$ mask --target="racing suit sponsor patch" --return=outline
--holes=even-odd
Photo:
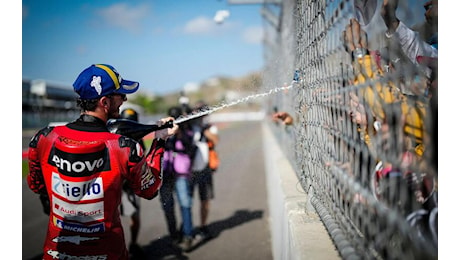
[[[76,256],[67,254],[63,252],[59,252],[54,250],[47,250],[47,254],[53,257],[53,259],[68,260],[105,260],[107,259],[107,255],[94,255]]]
[[[89,200],[100,199],[104,197],[103,183],[102,177],[98,177],[87,181],[78,182],[74,181],[67,181],[61,178],[59,174],[53,171],[52,176],[52,189],[54,193],[60,196],[65,198],[70,201],[82,201]]]
[[[53,195],[53,200],[52,198],[53,203],[52,208],[53,213],[65,219],[73,221],[77,221],[83,223],[85,223],[104,219],[104,203],[103,201],[85,204],[71,204],[59,199]]]
[[[110,165],[107,148],[105,148],[99,151],[88,153],[69,153],[61,150],[56,147],[52,147],[48,160],[48,164],[55,166],[61,174],[68,176],[74,177],[91,176],[93,173],[98,172],[110,170]]]
[[[91,234],[94,233],[101,233],[105,231],[104,223],[99,223],[90,225],[86,225],[75,223],[66,222],[55,217],[53,217],[53,222],[55,226],[61,229],[74,232],[85,233]]]
[[[144,165],[143,168],[143,173],[141,179],[141,190],[143,190],[147,189],[154,184],[156,180],[154,175],[152,173],[150,168]]]
[[[78,245],[80,245],[81,242],[94,240],[98,240],[100,238],[98,237],[83,237],[79,235],[76,236],[61,236],[55,237],[55,238],[51,240],[56,243],[60,243],[67,242],[72,243]]]

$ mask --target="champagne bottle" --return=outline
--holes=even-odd
[[[107,127],[110,132],[126,136],[131,138],[135,140],[139,140],[149,133],[166,128],[170,128],[173,127],[173,121],[170,121],[165,124],[160,126],[153,124],[143,124],[136,121],[131,120],[127,119],[109,119],[107,123]]]

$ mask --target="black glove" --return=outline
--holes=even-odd
[[[47,194],[40,194],[39,197],[40,200],[43,208],[44,213],[47,215],[51,214],[50,213],[50,202],[49,198]]]

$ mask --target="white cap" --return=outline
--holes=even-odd
[[[182,105],[183,104],[189,104],[189,98],[184,96],[181,96],[179,99],[179,103]]]

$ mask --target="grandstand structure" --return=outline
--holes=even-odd
[[[40,79],[31,80],[29,79],[23,79],[22,82],[22,123],[23,129],[44,127],[51,122],[62,121],[68,121],[75,118],[80,113],[79,108],[75,106],[75,101],[78,96],[73,90],[72,86],[44,80]]]

